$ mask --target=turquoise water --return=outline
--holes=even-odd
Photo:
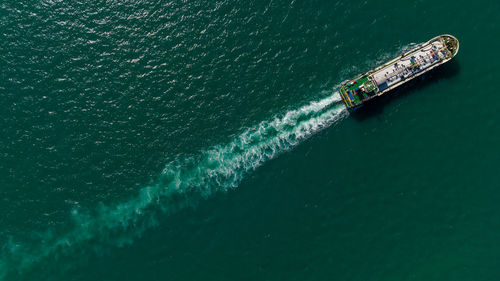
[[[500,5],[493,2],[419,1],[401,3],[353,1],[147,1],[32,1],[28,3],[8,0],[0,3],[0,135],[0,280],[441,280],[499,280],[500,191],[497,85],[500,41],[494,36],[500,29]],[[341,82],[370,69],[443,32],[458,37],[461,51],[451,62],[409,86],[355,114],[347,113],[336,91]]]

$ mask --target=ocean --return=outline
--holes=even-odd
[[[500,3],[489,1],[328,1],[320,0],[114,1],[4,0],[0,6],[0,280],[399,280],[500,280],[500,203],[500,139],[496,79],[500,77],[497,33],[500,29]],[[452,34],[460,40],[460,51],[454,60],[353,114],[346,110],[337,91],[340,84],[395,57],[418,44],[442,34]]]

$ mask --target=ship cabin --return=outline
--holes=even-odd
[[[349,108],[358,106],[359,105],[375,96],[378,91],[378,89],[372,76],[368,74],[364,74],[356,79],[357,80],[348,81],[341,86],[340,92],[347,104]]]

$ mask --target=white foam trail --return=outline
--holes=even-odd
[[[22,247],[13,247],[9,255],[9,262],[0,263],[0,270],[9,264],[21,268],[28,268],[33,264],[60,251],[64,253],[88,240],[107,240],[119,245],[129,242],[153,224],[155,214],[160,210],[167,213],[194,203],[201,197],[206,197],[216,192],[226,190],[237,186],[246,174],[281,153],[290,149],[316,132],[332,124],[348,113],[340,102],[339,93],[287,112],[284,116],[262,122],[256,126],[248,129],[236,137],[228,144],[203,151],[199,157],[175,161],[167,164],[156,184],[142,188],[137,197],[114,206],[102,206],[92,215],[83,215],[76,210],[72,213],[75,223],[74,230],[62,236],[50,239],[38,249],[22,249]],[[127,233],[119,235],[120,239],[112,235],[121,232]]]

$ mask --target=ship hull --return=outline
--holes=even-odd
[[[403,85],[451,60],[458,52],[459,44],[457,39],[450,35],[442,35],[434,38],[425,43],[420,44],[415,48],[391,60],[384,64],[357,77],[353,80],[346,81],[341,85],[340,92],[342,99],[348,110],[353,111],[360,108],[369,101],[385,94]]]

